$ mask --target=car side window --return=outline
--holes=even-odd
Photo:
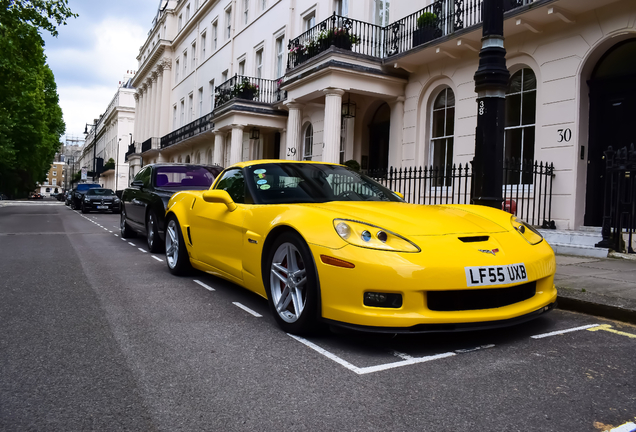
[[[137,181],[142,181],[144,186],[148,187],[150,184],[151,169],[152,168],[148,167],[144,169],[143,169],[135,176],[134,180]]]
[[[243,174],[242,169],[233,169],[225,172],[219,180],[214,189],[224,190],[227,191],[230,196],[235,203],[245,203],[245,180]]]

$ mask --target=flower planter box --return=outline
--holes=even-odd
[[[436,35],[436,29],[431,27],[425,27],[423,28],[415,29],[413,32],[413,47],[423,44],[435,39]]]
[[[237,98],[249,100],[253,100],[254,99],[255,91],[250,89],[245,89],[247,90],[242,90],[242,91],[238,93]]]
[[[333,41],[333,45],[340,49],[351,50],[352,46],[351,38],[349,34],[345,34],[343,35],[339,35],[334,37],[332,43]]]

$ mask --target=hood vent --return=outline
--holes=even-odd
[[[469,236],[465,237],[458,237],[459,240],[465,243],[482,242],[488,241],[489,237],[490,236]]]

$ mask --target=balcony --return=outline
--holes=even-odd
[[[152,137],[144,141],[141,146],[141,153],[144,153],[153,150],[159,150],[160,146],[160,138],[156,137]]]
[[[436,0],[433,4],[384,27],[336,15],[330,17],[289,42],[288,47],[289,52],[287,68],[291,69],[305,63],[319,54],[333,47],[383,60],[445,37],[467,28],[476,27],[481,24],[481,12],[483,0]],[[508,11],[535,2],[535,0],[504,0],[504,11]]]
[[[195,136],[214,128],[214,124],[212,121],[214,117],[213,112],[206,115],[172,132],[162,137],[160,144],[161,149],[171,146],[184,140]]]
[[[136,147],[135,143],[128,145],[128,150],[125,155],[125,161],[128,162],[130,156],[136,153]]]
[[[259,102],[269,104],[273,104],[286,99],[286,92],[280,89],[281,80],[273,80],[251,77],[240,75],[235,75],[220,85],[215,88],[215,107],[219,107],[235,99]]]

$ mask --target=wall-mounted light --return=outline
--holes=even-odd
[[[342,104],[342,116],[346,118],[355,118],[356,114],[356,103],[350,101],[350,93],[348,96],[348,100],[347,102]]]
[[[260,130],[256,128],[254,128],[251,130],[250,139],[257,140],[260,138]]]

